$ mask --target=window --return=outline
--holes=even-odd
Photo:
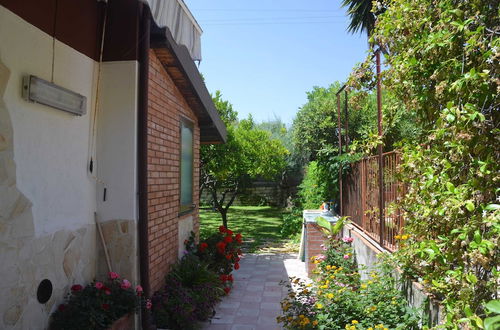
[[[194,161],[193,138],[193,123],[185,119],[181,119],[180,132],[181,143],[180,158],[180,212],[190,211],[193,207],[193,177]]]

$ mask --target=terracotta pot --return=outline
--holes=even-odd
[[[114,322],[108,330],[129,330],[134,329],[134,319],[132,315],[133,314],[127,314],[122,317]]]

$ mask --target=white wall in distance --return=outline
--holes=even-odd
[[[14,158],[17,168],[17,185],[20,191],[33,203],[32,207],[36,236],[49,234],[61,229],[76,229],[93,222],[93,213],[95,209],[95,183],[87,171],[90,140],[92,106],[97,64],[91,59],[56,40],[54,53],[52,48],[53,42],[52,37],[0,6],[0,56],[3,62],[12,71],[5,94],[5,102],[11,118],[13,128]],[[77,116],[42,105],[29,103],[21,98],[22,77],[31,74],[50,81],[51,77],[53,55],[55,56],[54,83],[83,95],[87,97],[87,115]]]

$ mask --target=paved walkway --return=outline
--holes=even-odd
[[[240,262],[240,269],[233,272],[234,284],[231,293],[217,306],[215,315],[209,323],[204,324],[203,329],[218,330],[266,330],[283,329],[277,322],[275,318],[281,314],[280,302],[287,293],[287,288],[279,285],[282,280],[287,281],[289,276],[307,278],[304,263],[297,259],[297,254],[280,254],[268,253],[266,254],[245,254]]]

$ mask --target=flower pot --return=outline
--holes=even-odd
[[[134,321],[133,314],[126,314],[119,319],[114,322],[108,330],[129,330],[134,329]]]

